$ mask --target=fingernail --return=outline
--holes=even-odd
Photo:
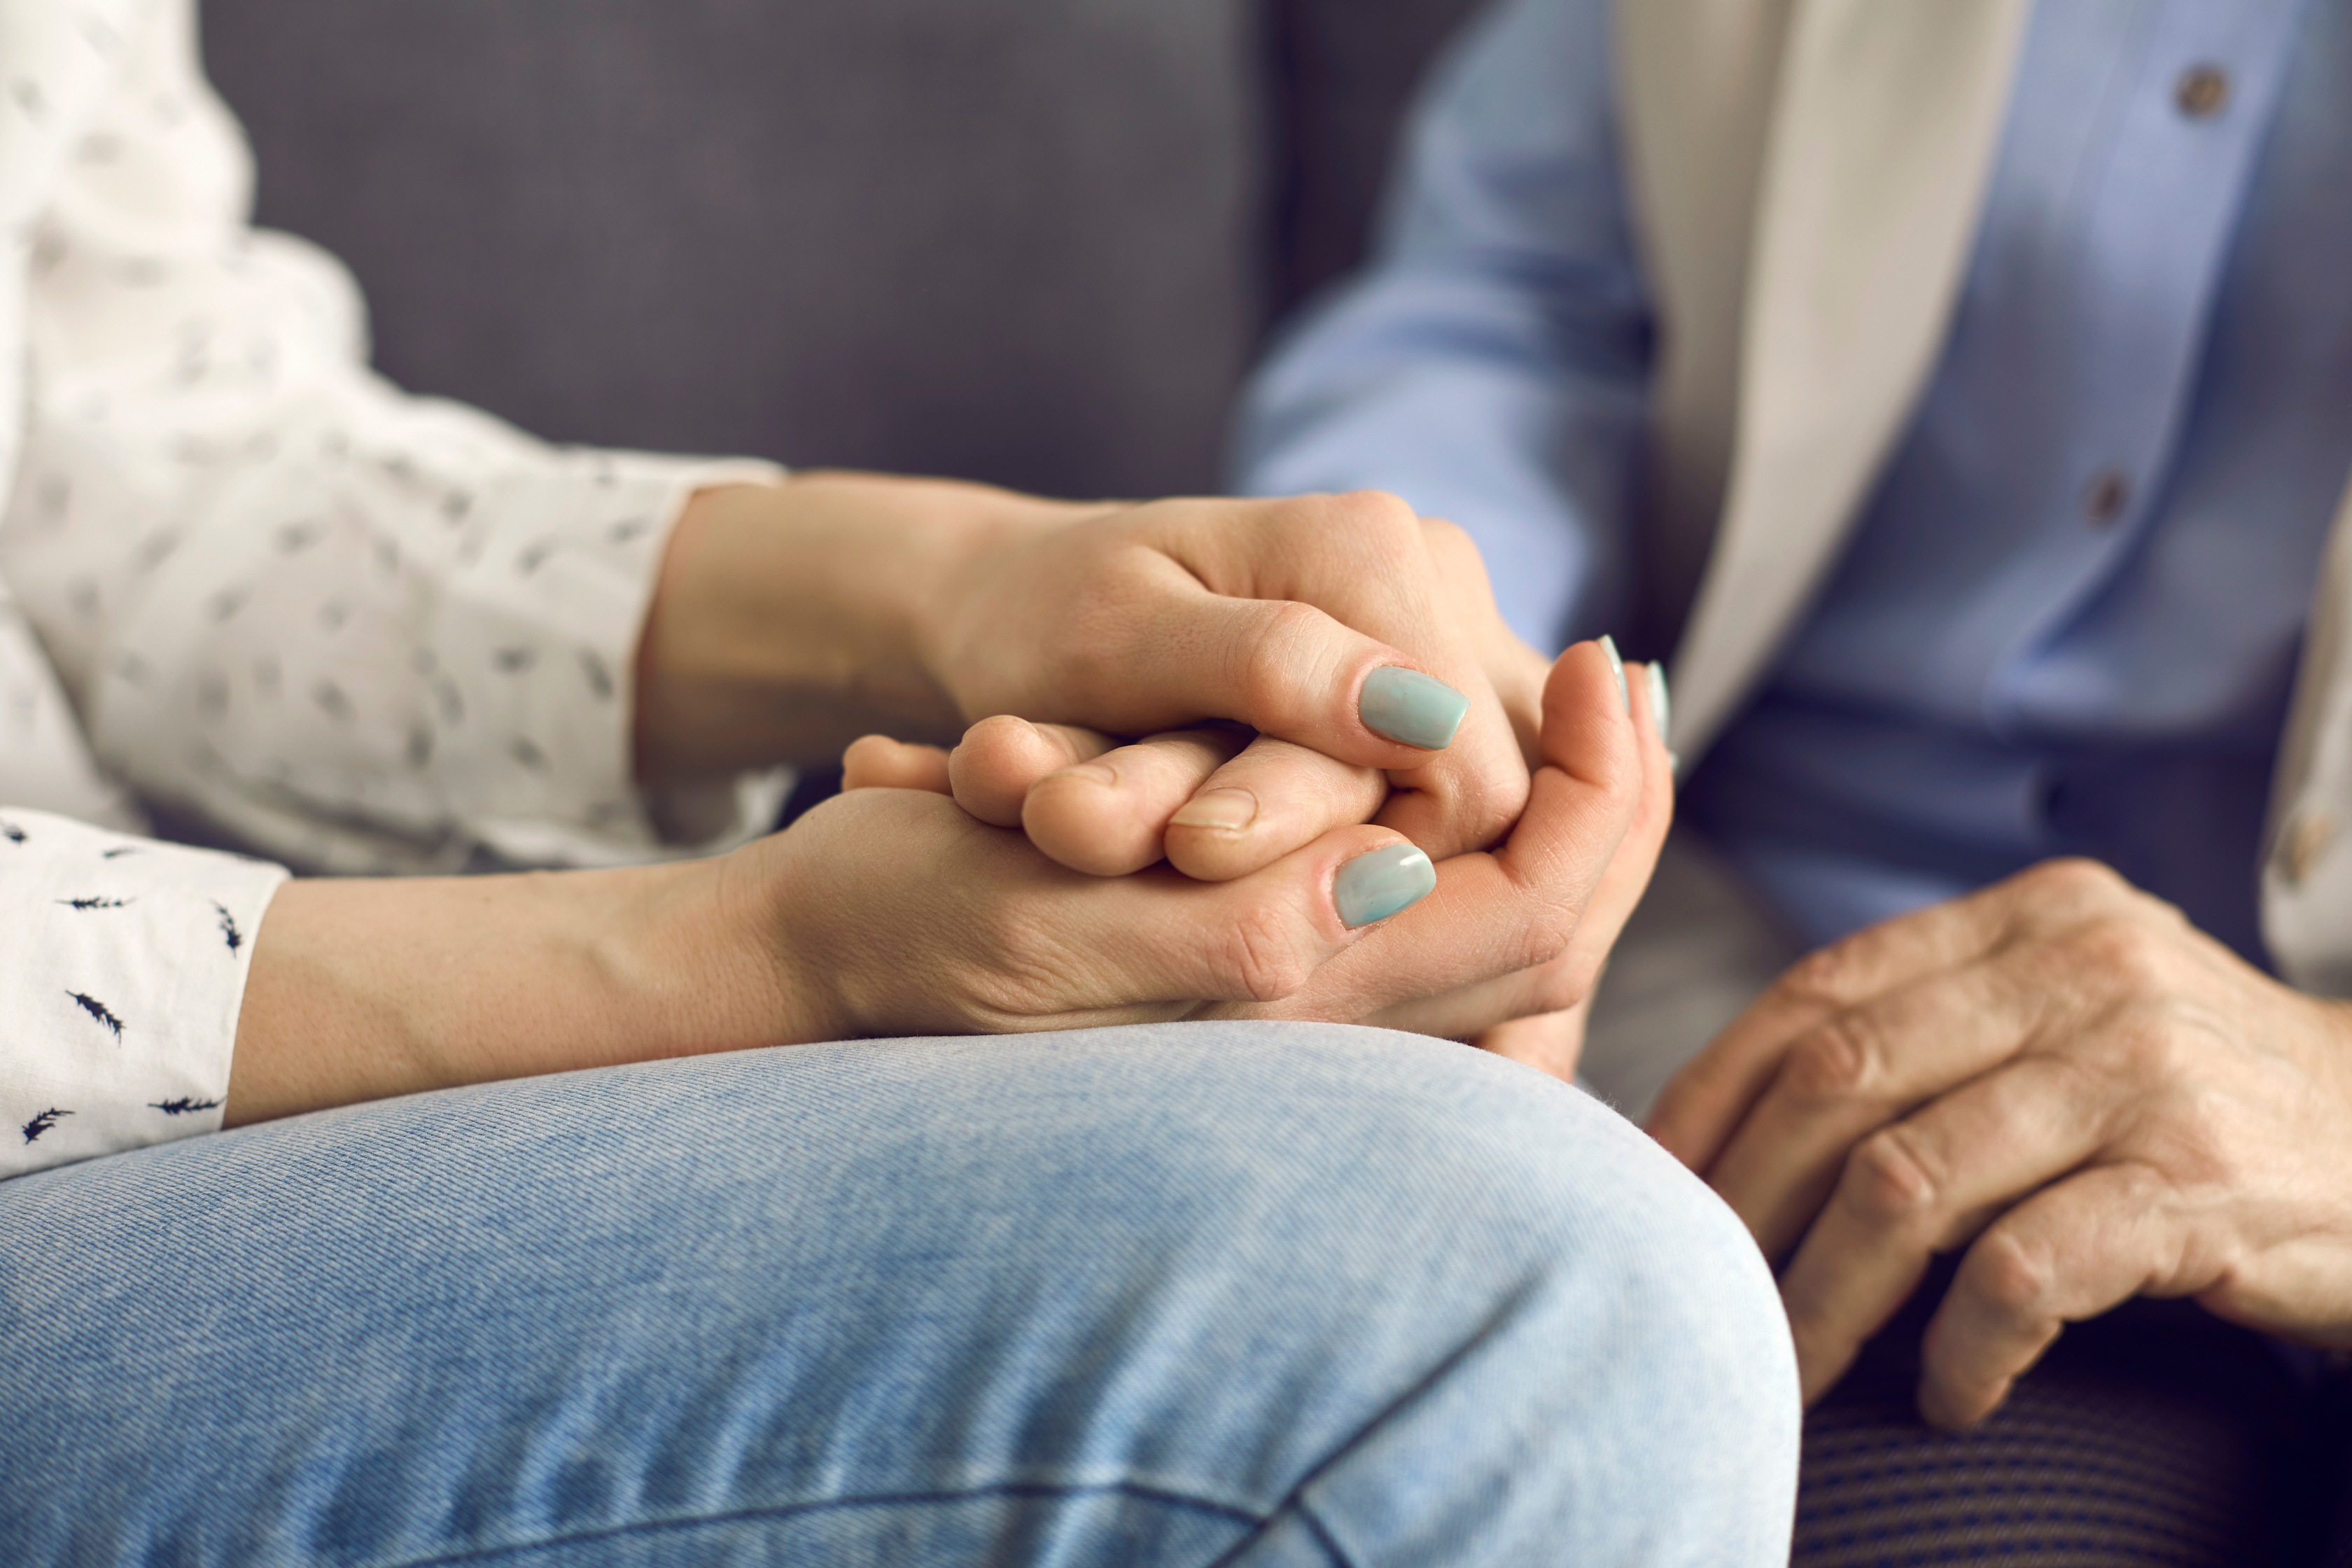
[[[1221,788],[1204,793],[1185,804],[1170,820],[1171,825],[1236,832],[1250,826],[1258,812],[1258,803],[1251,791],[1236,788]]]
[[[1340,867],[1335,880],[1335,903],[1343,925],[1354,930],[1391,916],[1424,899],[1436,886],[1434,868],[1425,853],[1412,845],[1389,846],[1358,857]]]
[[[1654,726],[1662,741],[1669,737],[1671,726],[1671,700],[1667,679],[1662,661],[1654,661],[1647,666],[1650,701]]]
[[[1382,667],[1365,678],[1360,699],[1360,716],[1367,728],[1391,740],[1429,750],[1444,750],[1451,742],[1467,710],[1467,700],[1459,691],[1428,675],[1402,667]]]
[[[1612,637],[1604,634],[1599,640],[1600,645],[1607,657],[1622,702],[1627,712],[1631,712],[1630,693],[1622,657]]]

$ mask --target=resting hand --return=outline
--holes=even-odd
[[[1781,1278],[1808,1400],[1824,1393],[1920,1281],[1934,1254],[1967,1248],[1959,1271],[1927,1331],[1920,1409],[1933,1422],[1965,1426],[1990,1413],[2064,1327],[2136,1296],[2189,1297],[2232,1321],[2323,1345],[2352,1346],[2352,1193],[2343,1152],[2352,1145],[2352,1009],[2278,984],[2102,867],[2055,861],[1969,898],[1889,921],[1803,960],[1686,1068],[1661,1100],[1651,1131],[1728,1199],[1771,1258],[1790,1255]]]

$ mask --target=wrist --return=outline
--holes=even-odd
[[[281,889],[257,934],[232,1062],[226,1120],[233,1124],[444,1088],[823,1037],[827,1020],[790,966],[778,963],[772,911],[780,900],[744,875],[739,854],[719,859],[622,869],[406,881],[302,880]]]
[[[946,626],[962,591],[990,555],[1082,510],[971,484],[850,474],[805,474],[776,486],[737,486],[700,492],[689,500],[670,542],[640,647],[637,690],[638,775],[646,782],[698,779],[775,763],[830,763],[857,735],[884,730],[902,739],[951,742],[963,724],[947,678]]]

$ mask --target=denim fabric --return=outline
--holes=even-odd
[[[1511,1064],[1423,1037],[1316,1026],[1197,1024],[1048,1036],[805,1047],[542,1079],[374,1104],[129,1153],[0,1184],[0,1559],[13,1564],[213,1563],[1432,1564],[1765,1563],[1786,1555],[1799,1426],[1793,1366],[1771,1279],[1734,1219],[1693,1179],[1597,1101]]]

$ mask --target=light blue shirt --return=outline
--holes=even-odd
[[[2030,31],[1981,224],[1944,355],[1834,576],[1762,689],[1689,784],[1683,813],[1712,836],[1806,939],[1819,942],[2063,852],[2096,854],[2255,957],[2255,865],[2271,767],[2320,551],[2352,464],[2352,0],[2040,0]],[[1620,180],[1605,0],[1513,0],[1482,20],[1431,83],[1372,268],[1311,312],[1262,372],[1242,417],[1237,480],[1247,492],[1381,487],[1479,539],[1508,620],[1540,647],[1609,628],[1628,614],[1652,327]],[[2219,73],[2220,94],[2188,90],[2197,70]]]

